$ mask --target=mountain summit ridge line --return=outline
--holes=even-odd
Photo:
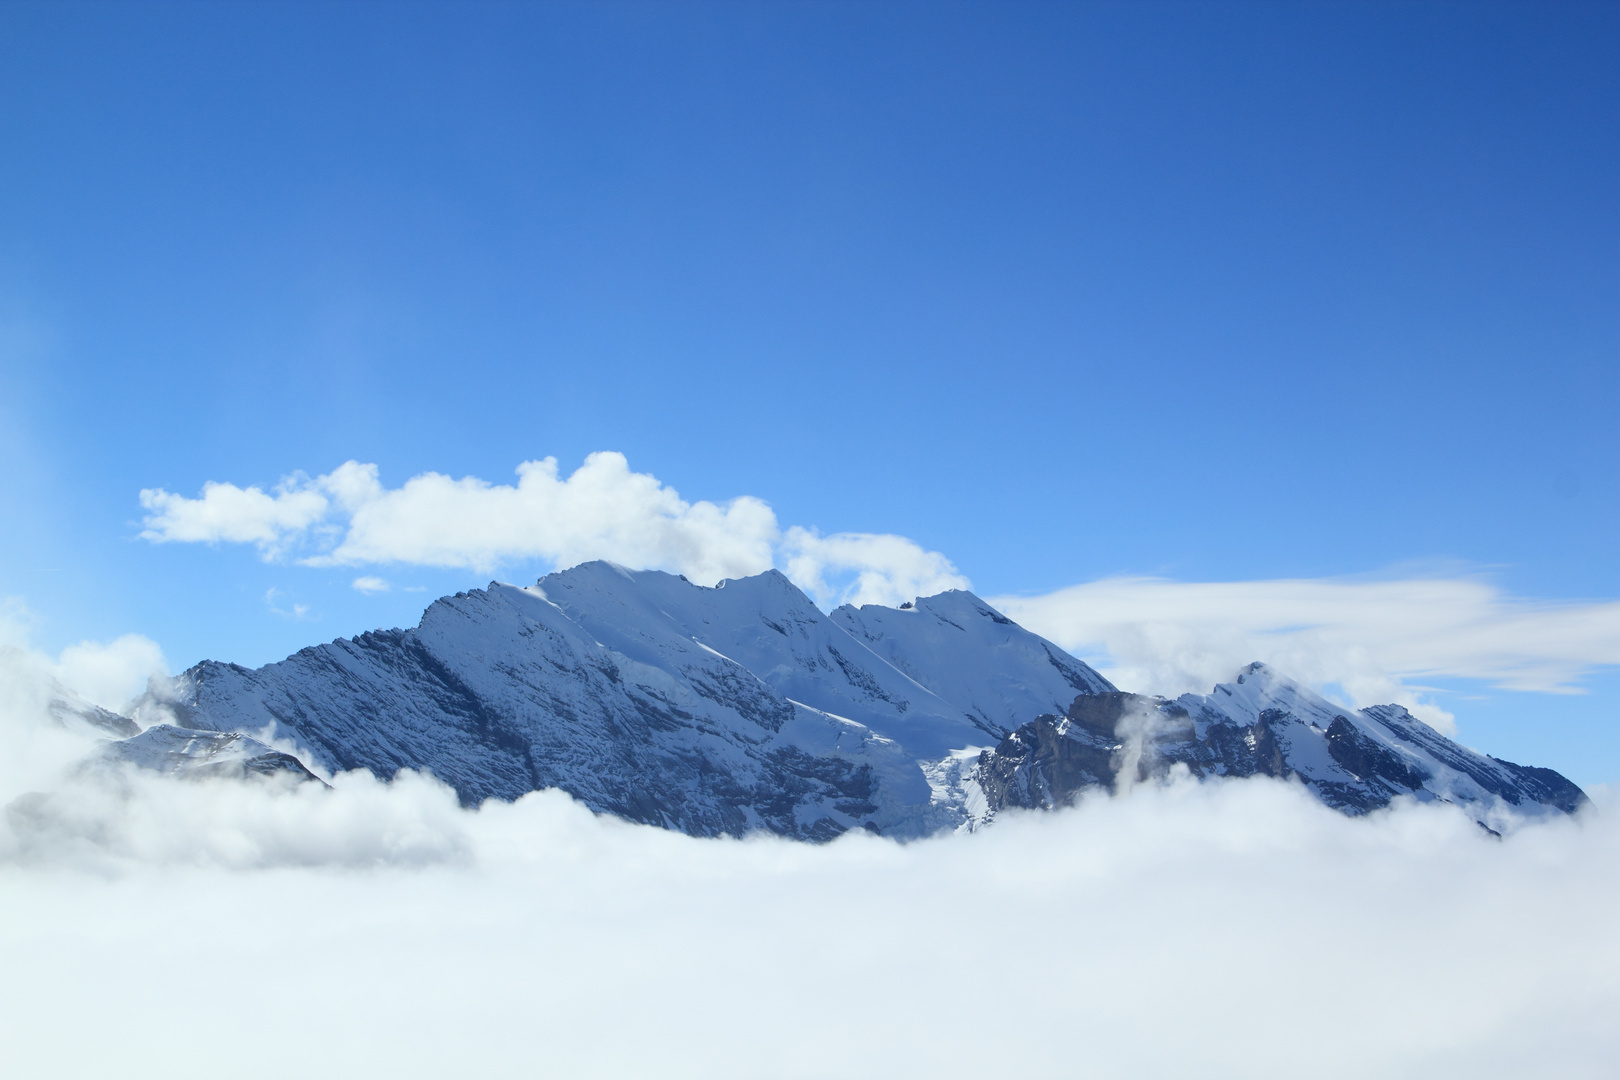
[[[255,670],[209,660],[154,686],[137,704],[137,717],[185,728],[291,739],[309,763],[330,771],[364,768],[387,778],[402,769],[429,769],[470,805],[556,786],[595,810],[696,835],[737,835],[760,830],[805,840],[828,840],[856,827],[902,839],[983,825],[1007,809],[1055,809],[1098,787],[1113,790],[1180,771],[1199,777],[1263,775],[1300,781],[1328,806],[1363,814],[1399,797],[1457,803],[1494,832],[1518,817],[1575,811],[1586,796],[1557,773],[1498,761],[1455,744],[1397,706],[1344,710],[1257,663],[1210,693],[1170,701],[1122,692],[1083,662],[1021,627],[968,591],[948,591],[896,608],[847,605],[825,614],[778,570],[700,587],[679,576],[597,561],[548,575],[527,589],[499,583],[435,600],[414,629],[379,630],[312,647]]]

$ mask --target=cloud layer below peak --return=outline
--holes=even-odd
[[[433,777],[404,771],[388,783],[361,771],[326,777],[331,787],[281,778],[176,780],[148,770],[81,768],[96,738],[57,726],[48,707],[63,677],[93,678],[100,667],[40,655],[0,609],[0,731],[0,1062],[7,1075],[213,1075],[228,1060],[234,1077],[284,1077],[290,1046],[320,1074],[882,1078],[936,1074],[1276,1077],[1608,1076],[1618,1055],[1620,820],[1607,793],[1595,790],[1598,812],[1488,835],[1453,807],[1404,803],[1359,819],[1329,811],[1298,785],[1263,779],[1137,785],[1054,814],[1004,814],[991,829],[901,844],[859,831],[822,846],[770,838],[702,839],[597,815],[555,790],[467,809]]]

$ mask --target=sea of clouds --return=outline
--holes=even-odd
[[[48,704],[66,689],[118,709],[165,660],[156,644],[136,634],[45,655],[30,645],[23,609],[0,612],[0,1071],[3,1075],[682,1077],[1382,1077],[1609,1076],[1620,1055],[1620,825],[1607,790],[1578,818],[1520,827],[1498,840],[1448,808],[1404,805],[1358,820],[1327,810],[1297,786],[1268,780],[1144,785],[1052,814],[1005,815],[984,831],[901,844],[860,833],[816,847],[763,836],[707,841],[598,816],[557,791],[467,810],[431,775],[326,775],[329,787],[274,779],[179,781],[135,770],[83,769],[95,740],[56,725]],[[566,477],[551,459],[522,465],[514,486],[427,473],[386,489],[375,466],[351,462],[314,479],[295,473],[270,490],[212,482],[194,499],[155,489],[141,493],[149,541],[255,544],[267,560],[367,569],[356,589],[388,590],[387,568],[606,558],[688,574],[699,584],[779,566],[819,602],[896,602],[970,583],[944,556],[904,537],[783,528],[761,499],[692,503],[615,454],[596,454]],[[1473,677],[1528,691],[1570,692],[1590,668],[1620,662],[1620,604],[1524,601],[1474,577],[1447,576],[1214,583],[1115,578],[995,604],[1139,692],[1202,690],[1254,658],[1362,704],[1401,700],[1444,728],[1450,717],[1420,694],[1423,676]]]
[[[1619,826],[1603,791],[1596,812],[1491,838],[1457,812],[1407,805],[1357,821],[1325,809],[1296,786],[1264,780],[1141,787],[1055,814],[1007,815],[982,832],[903,844],[857,834],[820,847],[767,838],[704,840],[597,816],[557,791],[467,810],[433,777],[406,773],[388,784],[362,773],[328,777],[332,785],[176,780],[142,772],[84,772],[75,766],[93,744],[54,725],[44,710],[71,661],[13,645],[0,653],[0,1071],[9,1076],[232,1076],[930,1077],[949,1074],[1084,1077],[1608,1076],[1620,1054]]]

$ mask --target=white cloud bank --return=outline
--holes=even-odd
[[[1606,1076],[1619,1056],[1620,813],[1521,828],[1498,842],[1447,808],[1407,806],[1356,820],[1326,810],[1298,788],[1267,780],[1143,787],[1054,815],[1007,816],[985,832],[902,845],[861,834],[819,847],[768,839],[702,840],[595,816],[555,791],[462,811],[447,786],[409,773],[387,786],[362,773],[334,776],[332,788],[207,780],[182,783],[143,773],[68,779],[60,768],[26,778],[53,801],[17,800],[16,782],[0,790],[0,1070],[7,1075],[215,1076],[284,1077],[291,1062],[312,1075],[879,1078],[968,1075],[1244,1078]],[[0,696],[0,762],[49,725],[23,698]],[[22,667],[0,689],[29,681]]]
[[[514,560],[543,559],[561,568],[594,558],[681,573],[701,584],[759,573],[778,563],[819,602],[896,603],[969,583],[944,557],[900,536],[846,533],[824,537],[800,526],[783,531],[767,503],[746,495],[723,504],[687,501],[649,474],[632,472],[621,453],[592,453],[581,467],[564,479],[554,458],[520,464],[517,485],[495,485],[478,478],[424,472],[395,489],[382,487],[377,466],[351,461],[320,477],[289,476],[271,491],[209,481],[197,499],[148,488],[139,494],[145,511],[143,538],[156,542],[253,543],[268,561],[294,557],[305,565],[353,567],[396,564],[467,568],[486,573]],[[367,576],[354,583],[363,592],[382,579]]]
[[[1513,598],[1488,582],[1466,578],[1425,578],[1377,581],[1348,579],[1189,583],[1150,578],[1110,578],[1035,597],[997,597],[991,602],[1024,626],[1097,663],[1121,686],[1167,695],[1206,690],[1249,660],[1261,659],[1307,684],[1338,684],[1357,706],[1390,701],[1404,703],[1444,730],[1451,728],[1449,713],[1419,702],[1409,680],[1442,677],[1479,679],[1507,689],[1547,692],[1578,692],[1578,680],[1593,667],[1620,664],[1620,602],[1554,603]]]

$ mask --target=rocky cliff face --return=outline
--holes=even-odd
[[[257,670],[207,661],[150,692],[139,713],[187,730],[291,739],[306,762],[327,770],[366,768],[386,777],[404,768],[432,770],[470,804],[557,786],[599,811],[703,836],[762,830],[802,839],[825,840],[854,827],[904,837],[981,824],[1010,807],[1058,807],[1089,788],[1112,788],[1183,766],[1198,776],[1296,776],[1328,804],[1358,814],[1401,794],[1468,804],[1482,821],[1497,813],[1571,811],[1584,797],[1558,774],[1495,761],[1461,748],[1393,706],[1347,713],[1257,665],[1207,696],[1165,701],[1120,693],[1094,670],[1009,620],[969,593],[950,591],[903,608],[845,607],[826,615],[776,571],[703,589],[668,573],[630,571],[600,561],[550,575],[528,589],[496,584],[436,601],[415,629],[378,631],[318,646]]]

